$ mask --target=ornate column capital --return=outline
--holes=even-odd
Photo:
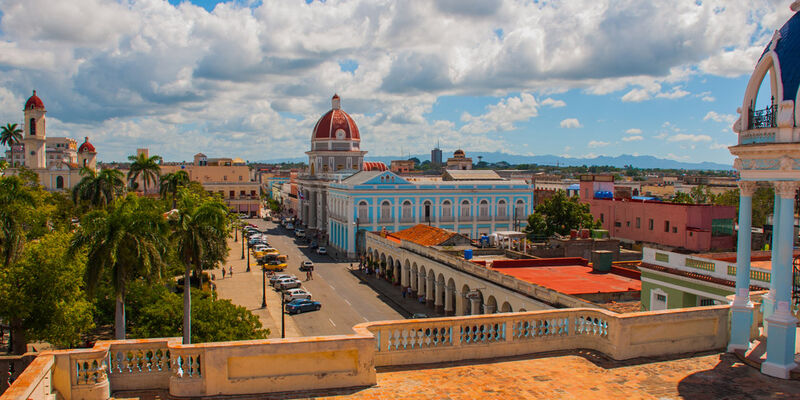
[[[737,183],[739,187],[740,191],[740,195],[746,197],[752,197],[757,187],[757,182],[751,181],[739,181]]]
[[[786,199],[794,199],[796,191],[798,187],[798,182],[792,181],[778,181],[773,183],[775,190],[779,197]]]

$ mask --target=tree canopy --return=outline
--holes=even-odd
[[[588,228],[598,228],[600,225],[599,221],[595,221],[590,211],[589,204],[581,203],[578,196],[568,197],[564,191],[559,190],[550,198],[544,201],[536,207],[535,213],[528,216],[528,226],[524,229],[529,238],[533,240],[551,236],[555,234],[564,235],[568,234],[571,229]]]

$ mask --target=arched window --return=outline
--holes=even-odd
[[[452,208],[452,204],[449,200],[445,200],[442,204],[442,217],[449,218],[453,216]]]
[[[507,205],[505,200],[502,199],[498,201],[498,206],[497,215],[500,217],[506,217],[508,212],[507,209]]]
[[[83,165],[84,167],[87,166],[87,161],[89,160],[85,159],[83,161]]]
[[[412,219],[413,217],[412,206],[410,201],[406,200],[402,203],[401,219],[405,220],[407,221]]]
[[[515,218],[518,219],[526,219],[528,215],[525,215],[525,206],[524,201],[520,199],[516,201],[515,212]]]
[[[387,201],[383,201],[381,205],[380,215],[380,219],[383,221],[390,221],[391,219],[391,204]]]
[[[59,189],[63,189],[64,187],[64,180],[62,176],[57,176],[56,179],[56,188]]]
[[[424,220],[429,222],[432,218],[432,215],[431,202],[426,200],[423,205],[423,212]]]
[[[469,217],[470,215],[470,204],[468,200],[463,200],[461,204],[460,212],[460,216],[463,217]]]
[[[29,131],[31,135],[36,135],[36,123],[35,118],[31,118],[29,122]]]
[[[361,201],[358,206],[358,218],[361,223],[369,222],[368,206],[366,202],[367,201]]]
[[[489,205],[487,200],[481,200],[479,206],[479,212],[481,217],[488,217],[489,215]]]

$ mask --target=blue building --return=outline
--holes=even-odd
[[[475,239],[495,231],[521,229],[526,225],[528,215],[532,213],[533,187],[523,180],[507,180],[490,170],[459,170],[445,171],[441,177],[404,177],[387,170],[384,164],[362,161],[366,152],[360,149],[360,137],[358,129],[351,117],[341,110],[339,96],[333,96],[331,110],[320,118],[313,130],[308,172],[298,179],[298,197],[300,201],[300,219],[313,235],[327,242],[334,250],[353,258],[363,249],[363,232],[384,230],[394,232],[419,224],[426,224],[454,231]]]

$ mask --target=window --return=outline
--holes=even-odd
[[[59,176],[56,179],[56,188],[59,189],[63,189],[64,187],[64,181],[63,177]]]
[[[664,226],[664,231],[668,233],[670,230],[670,223],[669,221],[665,221]]]
[[[626,221],[626,227],[627,227],[629,228],[631,224],[630,221]]]
[[[649,219],[648,226],[649,224],[649,230],[654,230],[654,221],[653,219]]]
[[[606,222],[604,220],[604,215],[602,212],[600,215],[600,222],[602,223]]]
[[[347,157],[346,160],[346,168],[349,169],[347,170],[352,169],[352,159],[349,157]]]
[[[256,196],[256,192],[255,190],[251,190],[251,191],[250,195],[254,197]]]
[[[673,233],[677,233],[677,227],[673,226],[672,231]]]
[[[470,215],[470,204],[468,200],[463,200],[461,204],[460,215],[462,217],[469,217]]]
[[[226,174],[223,178],[224,182],[225,181],[229,180],[227,178],[227,176]]]
[[[384,201],[381,205],[381,209],[380,216],[381,220],[382,220],[386,221],[391,219],[391,206],[389,202],[388,201]]]
[[[516,201],[515,212],[516,214],[515,218],[520,219],[524,219],[526,218],[525,211],[525,205],[524,201],[520,199]]]
[[[229,193],[229,198],[233,199],[234,197],[235,199],[235,191],[233,190],[232,189]]]
[[[651,291],[650,300],[650,311],[662,310],[666,310],[668,307],[668,297],[666,292],[659,288],[655,288]]]
[[[667,298],[666,295],[657,294],[656,297],[657,300],[662,302],[666,302]]]
[[[442,204],[442,216],[445,217],[452,217],[453,213],[452,212],[452,208],[451,204],[449,200],[445,200]]]
[[[699,306],[712,306],[716,304],[714,299],[700,299],[699,302]]]
[[[641,219],[640,217],[636,217],[636,228],[639,229],[641,228]]]
[[[497,215],[501,217],[505,217],[507,214],[507,208],[505,200],[499,200],[498,202],[498,206]]]
[[[621,222],[619,221],[615,221],[614,224],[615,227],[621,227]]]
[[[733,219],[712,219],[712,226],[711,230],[712,232],[712,236],[730,236],[734,235],[734,224]]]
[[[489,215],[489,205],[487,201],[483,199],[480,203],[479,208],[479,212],[481,217],[488,217]]]
[[[431,205],[430,201],[425,201],[424,204],[424,213],[425,221],[430,221],[431,217]]]
[[[240,193],[240,197],[242,197],[242,198],[246,196],[246,192],[243,190],[241,190]]]
[[[411,202],[407,200],[405,200],[402,204],[402,211],[401,218],[405,220],[409,220],[413,218],[413,214],[412,209]]]
[[[365,201],[361,201],[358,206],[358,213],[357,218],[361,221],[367,221],[369,220],[368,209],[368,205]]]
[[[29,127],[30,134],[35,136],[36,134],[36,126],[35,119],[33,118],[31,118],[29,122]]]
[[[238,177],[240,182],[241,180],[242,182],[243,178],[241,175]]]

